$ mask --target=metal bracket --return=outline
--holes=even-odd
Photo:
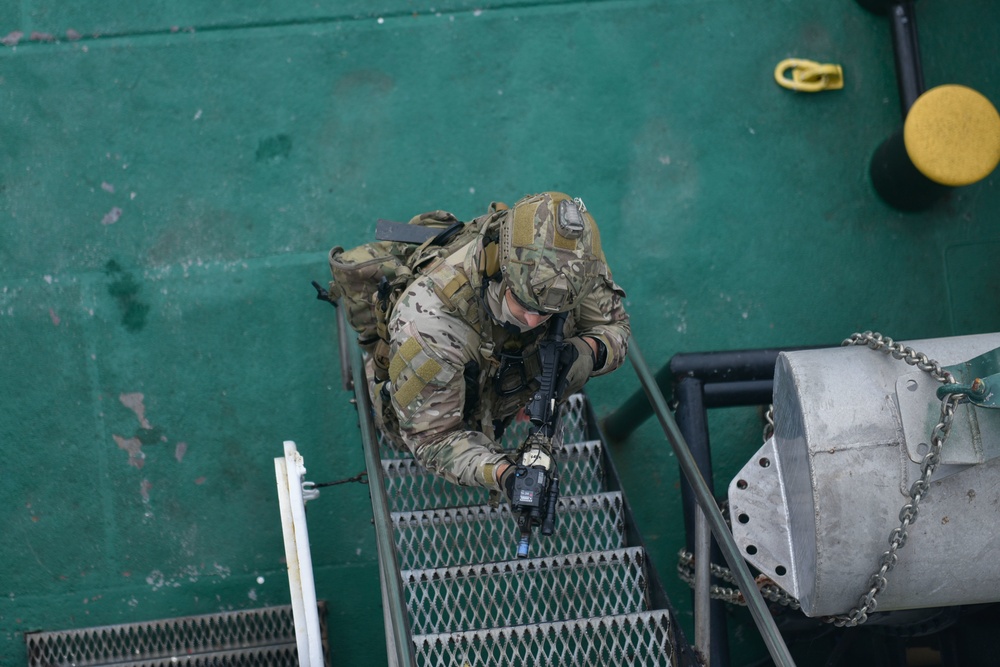
[[[774,438],[769,438],[764,445],[739,472],[730,485],[728,491],[733,537],[745,559],[756,567],[796,599],[800,598],[789,531],[789,515],[781,480],[779,463]],[[774,516],[783,517],[784,521],[773,521]]]
[[[952,388],[947,393],[956,393],[958,384],[968,389],[976,379],[992,381],[992,387],[1000,383],[1000,377],[995,372],[1000,369],[1000,348],[958,365],[946,367],[956,378],[956,385],[942,385],[922,371],[901,376],[896,380],[896,396],[907,454],[911,461],[919,463],[928,450],[930,434],[940,418],[940,400],[938,394],[942,388]],[[989,394],[967,402],[957,411],[950,435],[941,453],[941,465],[931,479],[939,479],[958,472],[967,466],[983,463],[1000,456],[1000,410],[979,410],[975,407],[997,407],[995,396]],[[994,402],[993,406],[982,405],[990,401]]]
[[[956,378],[956,383],[942,386],[937,390],[938,398],[943,398],[943,394],[952,393],[964,393],[970,402],[980,407],[993,408],[1000,408],[1000,397],[996,394],[1000,386],[1000,347],[976,357],[963,363],[945,368]]]

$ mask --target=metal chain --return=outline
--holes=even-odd
[[[943,383],[953,384],[956,380],[951,373],[943,368],[939,362],[929,359],[924,353],[918,353],[911,348],[896,342],[891,338],[876,332],[868,331],[861,333],[856,333],[842,342],[841,346],[865,345],[876,351],[881,351],[931,374],[935,379]]]
[[[898,562],[898,550],[905,546],[909,527],[916,522],[919,504],[930,488],[929,480],[939,463],[941,449],[951,430],[956,408],[963,394],[947,394],[942,398],[940,422],[932,429],[930,449],[920,462],[921,475],[911,486],[909,491],[910,501],[904,505],[899,514],[900,525],[889,533],[889,549],[883,553],[879,560],[879,568],[869,579],[869,590],[859,598],[858,606],[845,615],[826,617],[825,621],[840,627],[853,627],[864,623],[877,607],[877,597],[888,585],[887,575]],[[854,334],[843,342],[842,346],[865,345],[873,350],[883,352],[927,372],[939,382],[953,384],[955,378],[937,362],[878,333],[868,331]]]
[[[795,609],[799,609],[799,602],[793,597],[768,579],[758,579],[759,589],[763,597],[773,602]],[[725,587],[713,584],[710,588],[710,596],[714,599],[737,605],[746,606],[746,601],[743,594],[738,587]],[[677,569],[679,578],[693,588],[695,584],[694,563],[694,554],[685,550],[681,550],[678,555],[678,564]],[[710,566],[711,575],[734,585],[737,583],[735,577],[729,569],[713,563]]]

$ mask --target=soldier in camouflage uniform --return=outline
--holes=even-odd
[[[554,191],[522,198],[511,210],[501,205],[478,220],[482,230],[474,240],[432,265],[406,289],[394,307],[388,325],[390,345],[388,381],[371,386],[377,425],[396,446],[405,446],[426,469],[454,483],[502,490],[515,466],[499,444],[501,433],[537,389],[537,344],[546,334],[552,313],[565,312],[564,338],[578,352],[569,372],[566,396],[580,389],[589,377],[605,374],[620,366],[626,354],[631,325],[622,303],[624,291],[614,283],[603,253],[597,226],[582,201]]]

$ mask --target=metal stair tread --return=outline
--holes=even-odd
[[[391,511],[401,511],[449,507],[475,506],[485,504],[489,495],[489,491],[481,487],[457,486],[429,472],[413,459],[390,458],[381,460]],[[593,494],[603,490],[604,472],[601,457],[602,445],[599,439],[563,444],[554,454],[560,477],[562,494],[566,496]]]
[[[495,508],[485,505],[412,511],[392,512],[390,518],[401,569],[413,569],[441,567],[507,560],[514,553],[515,543],[514,520],[507,505],[503,504]],[[561,497],[558,502],[558,518],[553,536],[534,538],[532,546],[533,556],[547,556],[562,553],[597,551],[619,548],[625,545],[624,528],[624,502],[621,492],[604,492],[577,496]]]
[[[646,556],[642,547],[628,547],[619,549],[448,567],[401,571],[404,594],[410,615],[412,631],[416,634],[442,633],[631,613],[648,610]],[[505,598],[535,601],[529,605],[493,604],[498,591],[502,591]]]
[[[470,664],[478,667],[503,666],[521,663],[527,655],[531,657],[531,664],[571,664],[575,667],[606,667],[610,665],[672,665],[672,637],[670,611],[662,609],[656,610],[575,620],[529,624],[484,630],[416,635],[412,638],[418,665],[457,665]]]

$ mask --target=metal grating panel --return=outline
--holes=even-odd
[[[464,633],[414,636],[418,666],[423,667],[451,666],[504,667],[511,665],[570,665],[577,667],[639,666],[644,667],[672,665],[673,645],[669,613],[665,611],[654,611],[612,617],[522,626]]]
[[[437,568],[467,564],[510,560],[515,554],[517,535],[515,522],[506,504],[496,508],[485,506],[450,508],[413,512],[393,512],[391,517],[395,532],[395,541],[401,569]],[[624,513],[621,493],[614,492],[583,496],[561,497],[558,502],[556,529],[552,536],[543,537],[536,534],[531,547],[533,556],[549,556],[559,554],[610,550],[624,547]]]
[[[645,598],[646,578],[642,548],[635,547],[627,549],[448,568],[406,571],[401,573],[414,634],[445,633],[601,616],[618,615],[648,610]],[[497,596],[502,596],[506,604],[496,604]]]
[[[382,465],[391,511],[401,511],[486,504],[489,494],[485,488],[458,486],[429,473],[412,459],[382,459]],[[560,479],[561,496],[593,494],[603,489],[603,466],[600,441],[565,444],[555,453]]]
[[[215,667],[243,665],[267,667],[298,666],[293,616],[291,605],[252,610],[193,616],[137,623],[104,626],[74,630],[30,633],[25,634],[29,667],[94,667],[126,664],[147,667],[178,665]],[[325,603],[321,602],[319,608],[325,656],[327,637]]]

